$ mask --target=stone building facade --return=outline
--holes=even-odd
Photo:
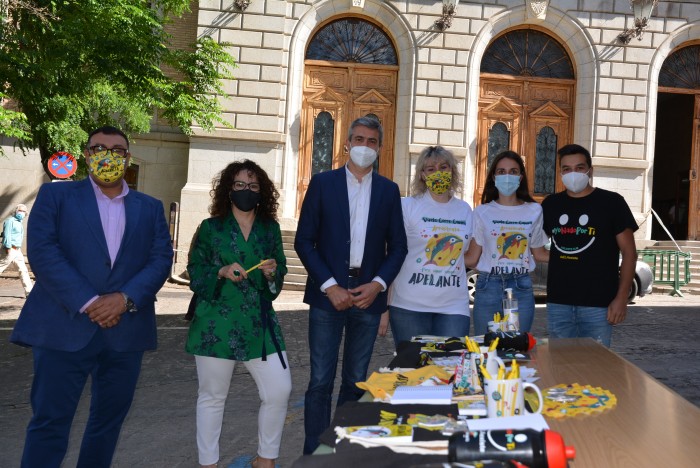
[[[185,252],[197,225],[207,214],[212,177],[231,161],[243,158],[255,159],[268,173],[280,190],[280,217],[285,227],[294,228],[300,202],[312,173],[341,165],[347,157],[342,146],[351,119],[371,112],[383,122],[386,132],[378,170],[398,183],[403,195],[408,193],[414,160],[425,146],[442,145],[454,152],[461,164],[465,190],[460,196],[472,204],[478,200],[488,160],[497,149],[514,149],[524,156],[537,198],[561,189],[551,152],[565,143],[578,143],[592,150],[595,185],[623,194],[641,227],[636,238],[646,240],[664,236],[650,215],[653,207],[678,238],[700,239],[700,204],[697,174],[700,169],[700,1],[659,2],[642,37],[623,44],[617,37],[635,22],[628,0],[552,0],[539,18],[529,10],[532,0],[505,0],[457,3],[450,27],[443,30],[436,24],[443,12],[443,3],[433,1],[323,0],[313,2],[282,0],[203,0],[192,3],[192,14],[172,28],[176,37],[191,38],[204,34],[226,43],[239,65],[221,100],[232,128],[219,128],[211,134],[197,130],[189,139],[157,124],[151,134],[137,137],[132,148],[138,167],[137,188],[160,198],[166,203],[179,202],[178,249]],[[177,270],[184,269],[185,255],[179,255]]]

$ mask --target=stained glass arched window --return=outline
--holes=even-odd
[[[536,138],[536,156],[535,167],[534,192],[540,194],[550,194],[555,193],[557,136],[551,127],[546,126],[539,131]]]
[[[314,121],[312,165],[311,172],[312,176],[318,173],[328,171],[332,169],[333,151],[334,123],[332,115],[328,112],[320,112]]]
[[[509,32],[497,38],[488,46],[481,63],[481,72],[519,76],[526,76],[546,78],[560,78],[571,79],[575,78],[573,65],[566,50],[556,39],[542,32],[531,29],[523,29]]]
[[[487,167],[490,167],[492,162],[496,155],[510,148],[510,132],[505,124],[501,122],[497,122],[489,131],[488,138],[488,146]]]
[[[398,61],[395,49],[388,35],[375,25],[367,21],[357,18],[344,18],[332,22],[321,28],[310,41],[306,55],[306,59],[369,64],[397,65]]]
[[[678,50],[674,52],[666,58],[662,66],[659,76],[659,86],[692,89],[700,89],[700,45],[692,45]]]

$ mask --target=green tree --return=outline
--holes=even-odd
[[[171,46],[165,26],[189,10],[190,0],[38,0],[0,0],[0,102],[5,98],[5,105],[0,112],[0,135],[16,138],[21,149],[38,149],[45,169],[48,159],[56,151],[68,151],[78,158],[89,131],[101,125],[114,125],[128,133],[148,133],[155,114],[186,134],[191,134],[193,125],[211,132],[217,123],[230,126],[223,118],[217,95],[224,94],[222,79],[231,79],[235,61],[226,51],[227,43],[218,43],[208,37],[201,37],[187,49],[177,49]]]

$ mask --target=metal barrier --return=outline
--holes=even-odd
[[[690,269],[691,255],[690,253],[674,250],[641,249],[637,252],[647,264],[651,267],[654,277],[654,284],[665,285],[671,285],[673,289],[669,294],[684,297],[679,288],[689,283],[691,279],[691,273]]]

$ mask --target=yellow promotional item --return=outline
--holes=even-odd
[[[124,175],[126,158],[115,157],[110,150],[96,152],[89,157],[89,170],[95,178],[105,183],[111,183],[118,180]]]
[[[405,385],[414,386],[420,385],[431,380],[437,380],[446,386],[452,374],[446,371],[440,366],[431,365],[416,369],[399,373],[383,373],[373,372],[370,376],[367,381],[355,383],[359,388],[370,392],[374,398],[388,401],[393,393],[396,387]]]
[[[586,414],[595,414],[609,409],[615,406],[617,402],[616,396],[609,391],[599,387],[593,387],[589,385],[582,385],[575,383],[573,384],[562,384],[551,387],[543,391],[545,404],[542,412],[543,416],[554,418],[558,418],[571,417]]]

